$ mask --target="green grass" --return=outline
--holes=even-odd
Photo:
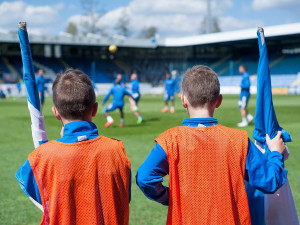
[[[151,201],[146,198],[138,188],[135,183],[135,175],[138,168],[154,146],[153,140],[162,132],[167,129],[174,126],[180,125],[183,118],[187,117],[185,110],[180,106],[179,98],[176,99],[176,113],[172,114],[168,113],[164,114],[159,111],[163,108],[162,96],[147,96],[143,96],[140,103],[140,110],[147,121],[142,125],[136,125],[136,118],[129,110],[128,102],[125,107],[125,116],[126,126],[123,128],[118,127],[119,117],[117,112],[112,113],[116,123],[110,128],[104,128],[105,118],[99,111],[93,122],[99,127],[99,133],[106,136],[120,139],[124,142],[127,153],[131,161],[133,178],[132,181],[132,199],[130,205],[130,224],[165,224],[167,212],[167,207]],[[39,224],[42,214],[40,210],[36,208],[20,189],[17,181],[14,177],[15,173],[33,149],[29,116],[26,99],[9,99],[0,101],[0,206],[0,224]],[[291,154],[289,159],[286,163],[286,167],[289,171],[288,175],[293,193],[298,213],[300,213],[300,166],[299,162],[300,156],[300,96],[292,95],[294,96],[274,96],[274,103],[277,115],[280,125],[290,132],[295,142],[288,144]],[[215,116],[221,124],[231,127],[236,127],[236,124],[241,120],[237,106],[238,96],[233,96],[225,95],[222,106],[216,111]],[[52,102],[48,97],[45,106],[44,111],[47,132],[49,140],[59,138],[59,133],[61,128],[60,122],[55,119],[51,112]],[[249,111],[254,115],[255,109],[254,97],[250,100]],[[246,128],[246,129],[251,138],[254,126],[252,125]]]

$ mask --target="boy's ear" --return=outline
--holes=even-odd
[[[186,97],[182,94],[181,97],[181,101],[184,108],[187,108],[188,106]]]
[[[221,104],[223,99],[223,96],[220,94],[218,97],[216,104],[216,108],[220,107]]]
[[[97,113],[98,109],[98,104],[99,103],[95,102],[92,109],[92,117],[95,117]]]
[[[54,115],[57,119],[61,121],[61,117],[55,106],[53,106],[52,109],[52,111]]]

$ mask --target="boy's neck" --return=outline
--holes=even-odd
[[[189,108],[188,111],[189,117],[192,118],[209,118],[213,117],[214,113],[214,109],[200,108]]]

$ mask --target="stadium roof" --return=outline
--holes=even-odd
[[[166,38],[164,41],[163,46],[170,47],[188,46],[197,45],[217,43],[237,41],[243,40],[256,39],[257,37],[257,28],[252,28],[254,29],[249,29],[233,31],[215,33],[195,36],[178,38]],[[289,24],[273,26],[268,26],[264,27],[265,37],[274,37],[291,35],[300,34],[300,23],[292,23],[294,24]]]
[[[249,29],[216,33],[176,38],[168,38],[155,40],[151,39],[133,39],[115,35],[113,38],[106,38],[93,34],[89,34],[86,36],[73,36],[69,34],[63,33],[57,36],[37,35],[30,35],[29,37],[31,44],[44,44],[67,45],[101,46],[107,46],[114,44],[120,47],[152,48],[157,47],[178,47],[219,43],[239,41],[244,40],[257,39],[256,31],[257,27],[252,29]],[[293,23],[284,25],[268,26],[264,27],[266,38],[271,37],[276,37],[294,35],[300,35],[300,23]],[[10,33],[0,30],[0,43],[18,43],[19,41],[16,33]]]

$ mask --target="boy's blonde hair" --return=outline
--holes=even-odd
[[[210,68],[202,65],[198,65],[191,68],[186,71],[182,84],[182,89],[183,93],[187,98],[192,107],[202,107],[209,104],[216,102],[218,97],[220,93],[220,84],[216,73]]]

